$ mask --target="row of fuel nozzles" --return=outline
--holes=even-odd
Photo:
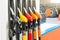
[[[18,7],[17,9],[19,13],[18,12],[19,17],[18,17],[21,22],[22,26],[22,40],[33,40],[37,40],[37,33],[38,35],[38,40],[42,40],[40,39],[41,35],[40,37],[41,32],[40,27],[40,20],[42,17],[40,13],[34,8],[34,12],[32,11],[30,7],[29,8],[30,13],[29,14],[25,8],[24,7],[25,14],[22,13]],[[12,8],[10,6],[10,9],[12,13],[12,15],[15,15],[16,17],[15,13],[14,13]],[[26,30],[28,27],[28,36],[26,34],[27,30]],[[28,37],[28,39],[26,38]],[[27,28],[26,29],[26,27],[27,27]],[[37,31],[37,29],[38,29],[38,30]]]

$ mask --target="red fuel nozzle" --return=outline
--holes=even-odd
[[[32,22],[34,20],[32,18],[26,10],[24,7],[25,13],[25,15],[29,22]]]

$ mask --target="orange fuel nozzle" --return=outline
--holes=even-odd
[[[42,17],[40,13],[38,12],[37,11],[34,7],[34,9],[35,13],[38,18],[39,19],[43,18]]]

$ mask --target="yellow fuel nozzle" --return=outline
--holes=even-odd
[[[23,15],[19,8],[17,8],[19,12],[19,15],[21,22],[28,22],[27,18]]]
[[[38,12],[37,11],[34,7],[34,9],[35,13],[38,18],[39,19],[43,18],[42,17],[40,13]]]
[[[33,20],[37,20],[38,19],[36,15],[34,14],[30,8],[29,6],[30,13],[33,19]]]

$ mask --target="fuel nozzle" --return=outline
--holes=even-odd
[[[27,23],[28,22],[27,18],[23,15],[19,8],[17,8],[19,12],[19,16],[22,23],[23,22]]]
[[[42,17],[40,13],[34,8],[36,7],[33,7],[36,15],[38,18],[39,19],[43,18]]]
[[[28,40],[32,40],[33,39],[32,36],[33,38],[32,34],[33,36],[32,31],[32,24],[33,20],[31,16],[27,11],[24,7],[24,9],[26,18],[28,19]]]

